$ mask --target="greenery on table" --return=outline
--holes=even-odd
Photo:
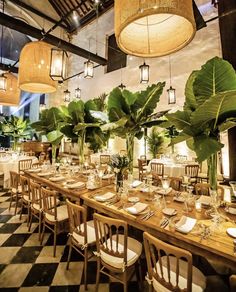
[[[147,87],[146,90],[139,92],[131,92],[127,90],[122,90],[118,87],[112,90],[108,97],[107,110],[108,116],[102,112],[91,112],[92,115],[99,118],[106,123],[109,118],[109,122],[100,127],[104,131],[112,131],[113,134],[126,139],[126,146],[129,163],[129,169],[132,174],[133,170],[133,161],[134,139],[135,137],[139,139],[143,138],[144,128],[145,128],[160,124],[159,118],[167,112],[153,113],[156,107],[164,88],[165,83],[160,82]]]
[[[64,127],[65,121],[65,117],[63,112],[61,108],[51,107],[53,108],[43,110],[40,115],[40,117],[39,121],[32,123],[31,126],[33,128],[39,133],[46,136],[48,141],[52,144],[52,157],[55,162],[56,156],[56,150],[59,146],[64,135],[63,134],[60,130],[63,125]]]
[[[1,129],[2,135],[7,136],[9,136],[13,138],[13,149],[16,150],[17,144],[20,138],[24,138],[29,137],[31,136],[32,130],[29,125],[29,121],[28,120],[24,120],[20,117],[12,115],[8,118],[4,118],[4,119],[1,124]]]
[[[221,150],[224,145],[220,141],[219,133],[227,130],[232,127],[236,126],[236,74],[231,64],[218,57],[215,57],[202,66],[200,70],[192,72],[186,84],[185,91],[186,98],[183,111],[179,111],[166,115],[167,119],[181,132],[177,137],[172,139],[172,145],[186,140],[189,148],[195,151],[198,161],[201,162],[207,159],[210,183],[213,190],[217,189],[217,152]]]
[[[157,127],[153,127],[150,134],[147,137],[147,142],[149,151],[152,155],[152,158],[156,158],[157,156],[157,154],[161,154],[165,152],[165,131],[160,132]]]

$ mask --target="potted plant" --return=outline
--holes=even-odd
[[[127,171],[129,167],[129,161],[127,157],[128,156],[123,156],[119,154],[116,154],[111,156],[111,160],[109,164],[114,172],[116,177],[116,191],[118,191],[119,187],[121,187],[123,184],[123,178],[126,170]]]
[[[152,158],[156,158],[157,156],[157,154],[161,154],[164,153],[165,135],[164,131],[160,132],[158,131],[157,127],[153,127],[149,136],[147,136],[147,140],[149,152],[152,154]]]
[[[20,138],[30,137],[32,130],[29,125],[29,121],[28,120],[24,120],[20,117],[19,117],[12,115],[8,118],[4,118],[4,119],[2,123],[2,132],[4,136],[9,136],[13,138],[13,149],[16,150],[17,146],[17,144]]]
[[[217,152],[221,150],[224,145],[220,141],[219,133],[225,131],[236,125],[236,74],[234,69],[230,63],[218,57],[215,57],[202,66],[200,70],[192,72],[186,84],[185,91],[186,98],[183,110],[166,115],[167,119],[181,132],[177,137],[172,139],[172,145],[186,140],[189,148],[195,151],[198,161],[201,162],[207,159],[208,163],[208,167],[209,179],[212,190],[217,190]]]
[[[167,112],[154,113],[158,102],[162,93],[165,83],[158,82],[160,83],[149,86],[143,91],[133,93],[127,90],[122,90],[118,87],[112,90],[108,97],[107,112],[108,110],[108,118],[104,113],[100,112],[100,119],[107,123],[100,128],[104,131],[112,131],[112,133],[126,139],[126,145],[129,164],[129,169],[132,174],[133,170],[133,160],[134,138],[142,139],[144,128],[159,124],[158,118],[165,114]],[[99,112],[92,112],[92,116],[99,116]]]

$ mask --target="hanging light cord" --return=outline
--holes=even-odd
[[[1,31],[1,65],[3,62],[2,63],[3,56],[3,39],[4,33],[3,26],[2,24]],[[2,11],[4,14],[4,8],[5,0],[2,0],[2,6],[3,4]]]
[[[172,84],[171,80],[172,78],[171,71],[171,58],[169,54],[169,67],[170,81],[170,88]]]

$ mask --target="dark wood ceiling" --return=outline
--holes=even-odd
[[[96,18],[96,10],[100,14],[104,13],[105,11],[113,6],[114,2],[114,0],[100,0],[99,6],[95,5],[95,0],[48,0],[51,5],[56,12],[60,17],[60,18],[64,18],[64,23],[67,27],[69,32],[72,32],[78,28],[83,26],[87,24],[89,22]],[[73,18],[74,12],[75,10],[78,16],[77,20]]]

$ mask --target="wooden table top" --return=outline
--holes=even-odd
[[[192,253],[198,255],[217,261],[235,270],[236,268],[236,255],[233,251],[233,238],[227,235],[226,230],[227,228],[232,227],[236,228],[235,219],[236,221],[236,215],[227,215],[221,207],[219,211],[233,221],[224,222],[220,224],[220,229],[216,231],[206,239],[201,239],[199,224],[202,223],[207,226],[213,224],[212,220],[205,215],[206,209],[202,208],[202,212],[197,212],[195,209],[191,212],[186,213],[184,210],[184,204],[179,202],[173,201],[173,193],[165,197],[166,199],[166,207],[171,208],[175,208],[177,212],[176,218],[180,218],[183,215],[197,219],[197,223],[192,231],[187,234],[183,234],[177,231],[170,230],[168,226],[164,228],[160,228],[160,223],[164,216],[161,209],[157,207],[155,201],[146,201],[147,194],[139,191],[133,191],[133,195],[139,197],[141,202],[146,202],[151,210],[155,211],[155,215],[146,221],[141,220],[139,216],[132,215],[119,206],[124,203],[122,200],[113,205],[108,205],[104,203],[96,201],[93,197],[94,194],[103,194],[107,192],[114,192],[114,184],[110,184],[110,181],[106,180],[102,180],[102,187],[95,190],[89,190],[85,188],[80,190],[65,188],[62,183],[51,182],[48,178],[38,176],[37,174],[25,171],[25,174],[30,178],[49,187],[74,200],[83,200],[84,204],[108,216],[125,220],[130,225],[140,230],[149,232],[158,238],[174,245],[188,250]],[[78,176],[77,174],[77,181],[85,182],[88,178],[84,175]]]

